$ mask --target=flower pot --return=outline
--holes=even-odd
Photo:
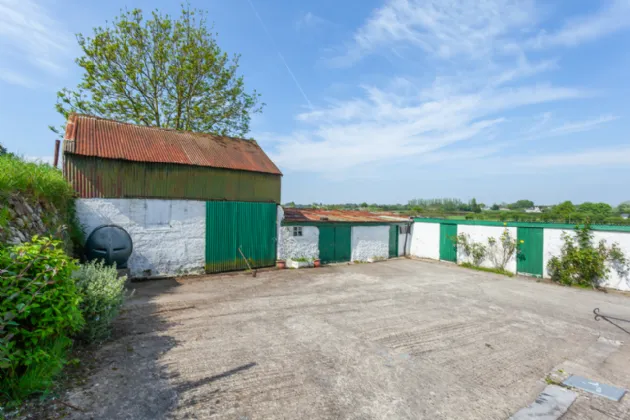
[[[315,259],[314,262],[314,267],[319,267],[321,266],[321,262],[320,259]]]
[[[286,267],[286,261],[284,260],[277,260],[277,268],[280,269],[285,269]]]

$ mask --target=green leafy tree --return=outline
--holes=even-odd
[[[0,155],[3,155],[7,153],[7,149],[4,147],[2,143],[0,143]]]
[[[481,206],[478,205],[476,200],[477,199],[473,198],[470,203],[470,211],[471,211],[475,213],[479,213],[483,210],[481,210]]]
[[[586,202],[577,206],[577,211],[581,213],[586,213],[591,214],[594,219],[604,219],[612,215],[612,208],[609,204],[605,203],[598,203]]]
[[[530,200],[519,200],[509,205],[508,204],[508,208],[513,209],[525,209],[529,208],[534,207],[534,202]]]
[[[92,38],[77,34],[78,43],[84,54],[75,61],[85,72],[75,91],[65,88],[58,92],[56,110],[66,118],[70,112],[84,113],[143,125],[199,132],[209,132],[224,135],[243,136],[248,132],[251,114],[261,112],[263,104],[259,102],[260,96],[256,91],[249,93],[245,90],[243,77],[237,75],[239,56],[230,57],[220,49],[206,22],[205,12],[184,7],[178,20],[154,11],[149,19],[145,19],[141,10],[124,11],[109,26],[95,28]],[[52,131],[59,132],[58,128],[51,126]]]
[[[626,202],[622,202],[617,208],[617,211],[620,213],[630,213],[630,201],[624,201]]]
[[[554,216],[562,219],[569,219],[571,214],[575,212],[575,207],[571,201],[566,201],[553,207],[552,212]]]
[[[499,205],[495,203],[495,205],[494,203],[491,207],[491,210],[496,211],[500,210],[500,206]]]

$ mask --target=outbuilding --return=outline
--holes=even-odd
[[[278,259],[301,259],[312,260],[319,259],[322,263],[353,262],[369,262],[407,255],[411,244],[411,221],[407,218],[391,213],[344,210],[326,210],[307,208],[294,208],[284,207],[280,217]]]
[[[67,123],[63,146],[63,173],[77,193],[77,215],[86,236],[99,226],[112,224],[120,226],[131,235],[134,250],[127,264],[132,276],[162,276],[243,269],[247,267],[246,258],[252,267],[274,266],[276,257],[278,205],[280,201],[282,173],[254,140],[141,126],[85,115],[71,114]]]

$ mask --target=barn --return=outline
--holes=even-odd
[[[345,210],[328,210],[308,208],[296,208],[284,207],[280,216],[278,259],[303,259],[310,260],[319,259],[323,264],[345,262],[371,262],[409,254],[411,243],[411,220],[392,213]]]
[[[70,114],[63,143],[63,174],[77,193],[76,211],[86,237],[99,226],[117,224],[129,233],[133,242],[133,251],[127,265],[132,277],[152,277],[246,269],[245,257],[253,267],[274,266],[276,258],[278,205],[280,201],[282,173],[255,141],[202,133],[185,132],[130,124],[86,115]]]

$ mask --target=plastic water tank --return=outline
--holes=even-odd
[[[126,230],[119,226],[115,225],[103,225],[96,228],[91,232],[86,241],[85,250],[86,256],[88,260],[104,260],[106,265],[112,265],[115,263],[117,268],[127,268],[127,262],[133,250],[133,245],[131,237]]]

